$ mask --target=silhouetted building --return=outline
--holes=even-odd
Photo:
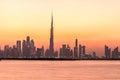
[[[26,38],[26,42],[24,39],[22,44],[23,56],[25,58],[30,58],[34,57],[35,53],[35,51],[34,40],[30,40],[30,37],[28,35]]]
[[[36,49],[35,51],[36,48],[34,44],[34,40],[31,40],[30,47],[30,54],[31,58],[33,58],[35,54],[35,53]]]
[[[58,55],[58,51],[55,51],[54,54],[54,58],[58,58],[59,56]]]
[[[54,55],[54,39],[53,26],[53,13],[51,16],[51,24],[50,37],[50,47],[49,45],[50,56],[53,57]]]
[[[60,58],[73,58],[73,52],[70,48],[68,44],[67,47],[65,43],[64,45],[63,43],[62,48],[60,48]]]
[[[93,54],[93,59],[97,59],[96,53],[94,51]]]
[[[49,49],[46,49],[45,54],[46,59],[47,58],[51,58],[50,57]]]
[[[78,58],[78,40],[76,38],[75,42],[74,53],[74,58]]]
[[[83,46],[79,45],[79,57],[81,57],[81,47]]]
[[[86,47],[85,46],[79,45],[79,58],[82,58],[80,59],[84,58],[84,57],[86,54],[86,49],[85,51]]]
[[[31,50],[30,37],[28,35],[26,38],[26,46],[25,44],[26,50],[26,57],[29,58],[30,58],[31,54]]]
[[[120,52],[118,51],[118,47],[116,47],[112,52],[112,59],[120,59]]]
[[[24,58],[28,56],[25,54],[27,54],[26,51],[26,42],[27,41],[23,40],[22,45],[22,57]]]
[[[19,54],[15,45],[13,45],[12,52],[11,51],[12,56],[10,57],[14,58],[18,58],[19,56]]]
[[[53,24],[53,13],[51,16],[51,23],[50,36],[50,42],[49,49],[47,49],[45,53],[46,57],[53,58],[54,58],[56,54],[55,55],[54,48],[54,35],[53,31],[54,33]]]
[[[10,49],[9,45],[5,45],[4,48],[4,58],[8,58],[10,54],[9,55],[10,51],[9,49]]]
[[[0,58],[3,58],[4,57],[3,52],[4,51],[0,49]]]
[[[106,59],[110,59],[110,57],[111,49],[107,46],[105,44],[105,55]]]
[[[83,47],[83,54],[87,53],[86,52],[86,49],[85,51],[86,47],[84,45]]]
[[[19,40],[17,40],[16,44],[17,52],[19,55],[19,57],[22,56],[21,51],[21,41]]]
[[[37,48],[36,57],[39,58],[43,58],[44,56],[44,47],[42,45],[42,48]]]

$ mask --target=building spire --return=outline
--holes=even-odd
[[[51,27],[53,27],[53,10],[51,13]]]
[[[54,35],[53,30],[54,32],[53,25],[53,12],[51,12],[51,23],[50,36],[50,44],[49,48],[51,55],[52,57],[54,53]]]

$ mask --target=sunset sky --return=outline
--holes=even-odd
[[[0,0],[0,46],[3,48],[5,44],[9,44],[11,46],[15,44],[17,39],[18,40],[22,40],[26,38],[26,36],[30,36],[34,40],[37,47],[41,47],[43,44],[47,49],[49,45],[49,39],[51,16],[51,11],[53,11],[54,21],[54,37],[55,49],[58,50],[61,46],[63,43],[70,44],[71,48],[73,48],[76,36],[78,39],[80,44],[86,45],[87,49],[86,49],[88,53],[92,53],[93,51],[97,52],[99,56],[103,55],[104,50],[104,46],[105,44],[111,47],[112,49],[119,45],[120,48],[120,0]]]

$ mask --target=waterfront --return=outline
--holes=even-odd
[[[51,61],[42,61],[36,60],[38,61],[32,60],[34,61],[22,60],[3,60],[1,61],[0,62],[0,80],[119,80],[120,78],[119,73],[120,75],[120,61],[88,61],[90,60],[84,61]]]

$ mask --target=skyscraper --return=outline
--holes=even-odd
[[[17,52],[20,56],[21,54],[21,41],[19,40],[17,40],[16,44],[17,50]]]
[[[76,38],[75,42],[74,53],[74,58],[78,58],[78,40]]]
[[[66,44],[68,45],[64,44],[63,44],[61,49],[60,47],[60,58],[73,58],[73,54],[72,50],[68,44]]]
[[[25,57],[26,57],[26,42],[27,41],[23,40],[22,45],[22,56]]]
[[[50,56],[54,56],[54,37],[53,33],[54,35],[53,30],[53,12],[51,15],[51,23],[50,36],[50,44],[49,48]]]
[[[107,46],[105,44],[105,55],[106,59],[110,59],[110,57],[111,49]]]
[[[86,46],[80,44],[79,47],[79,58],[83,59],[86,54]]]
[[[31,58],[32,57],[32,53],[33,55],[35,50],[34,44],[34,40],[30,40],[30,38],[31,37],[27,36],[25,41],[24,39],[22,45],[23,57],[26,58]]]
[[[30,43],[30,56],[33,57],[34,57],[35,53],[35,50],[36,48],[34,44],[34,40],[32,39]]]

